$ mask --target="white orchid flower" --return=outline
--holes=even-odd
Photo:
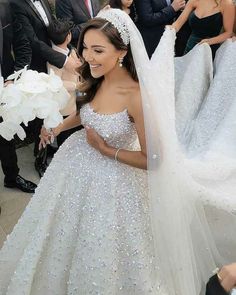
[[[61,110],[65,108],[68,101],[70,97],[70,95],[66,89],[63,86],[58,92],[54,93],[54,95],[52,99],[57,102],[59,109]]]
[[[49,75],[44,73],[38,73],[37,71],[27,70],[25,66],[24,70],[19,71],[8,77],[8,79],[14,79],[14,84],[10,84],[5,88],[3,78],[0,82],[0,115],[3,119],[3,123],[0,124],[0,133],[5,139],[10,140],[17,134],[22,140],[26,136],[24,131],[20,124],[23,123],[27,126],[28,122],[35,119],[37,117],[44,120],[44,124],[47,129],[56,127],[62,122],[63,118],[60,112],[66,105],[70,96],[64,87],[60,77],[56,76],[52,70]]]
[[[48,76],[48,84],[49,90],[53,91],[51,92],[56,92],[61,91],[59,90],[63,87],[63,83],[60,77],[56,75],[55,74],[53,70],[51,68],[50,73]]]
[[[44,125],[46,129],[54,128],[58,126],[59,124],[63,122],[63,116],[59,113],[61,112],[54,112],[52,115],[44,119]]]
[[[21,75],[23,72],[27,71],[27,65],[21,70],[13,72],[15,73],[7,77],[7,80],[12,80],[16,81]]]
[[[16,106],[20,104],[22,100],[22,94],[21,92],[15,84],[9,84],[5,87],[4,88],[2,92],[2,95],[0,100],[3,105],[3,107],[9,109]]]
[[[23,140],[24,139],[26,135],[24,129],[19,125],[13,122],[3,122],[1,123],[0,124],[0,132],[1,136],[3,136],[6,140],[10,140],[15,136],[13,135],[17,134],[19,138]]]

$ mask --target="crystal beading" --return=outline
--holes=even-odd
[[[126,46],[127,45],[130,43],[130,36],[127,21],[127,17],[129,17],[126,13],[119,9],[103,9],[105,10],[101,10],[96,17],[104,19],[111,23],[118,31],[122,40]]]

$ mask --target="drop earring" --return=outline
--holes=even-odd
[[[119,57],[119,67],[123,67],[123,62],[124,58],[123,57]]]

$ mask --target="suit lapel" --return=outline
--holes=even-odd
[[[96,16],[96,9],[94,1],[91,0],[91,3],[93,16]]]
[[[44,9],[48,19],[49,23],[53,22],[52,21],[52,16],[51,9],[49,5],[47,0],[40,0],[41,3]]]
[[[83,11],[88,17],[89,18],[91,18],[91,16],[88,10],[84,1],[85,0],[82,0],[78,2],[79,5]]]
[[[98,2],[97,2],[93,0],[91,0],[92,7],[93,11],[93,16],[95,17],[98,13],[100,9]]]
[[[31,0],[24,0],[26,3],[27,1],[27,3],[31,8],[37,16],[41,21],[45,27],[45,24],[43,20],[43,19],[38,11],[35,7],[33,3],[32,4]]]

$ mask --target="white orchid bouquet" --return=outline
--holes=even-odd
[[[52,71],[48,74],[43,73],[39,73],[36,71],[24,69],[16,72],[12,75],[8,77],[8,80],[14,80],[14,83],[8,84],[5,88],[3,79],[0,80],[0,115],[3,119],[3,121],[0,125],[0,135],[10,141],[16,133],[22,141],[26,136],[24,129],[21,127],[21,123],[27,126],[28,122],[35,119],[37,117],[44,120],[44,125],[46,129],[54,128],[60,124],[63,120],[63,118],[60,112],[66,105],[70,96],[66,89],[64,88],[62,80]]]

